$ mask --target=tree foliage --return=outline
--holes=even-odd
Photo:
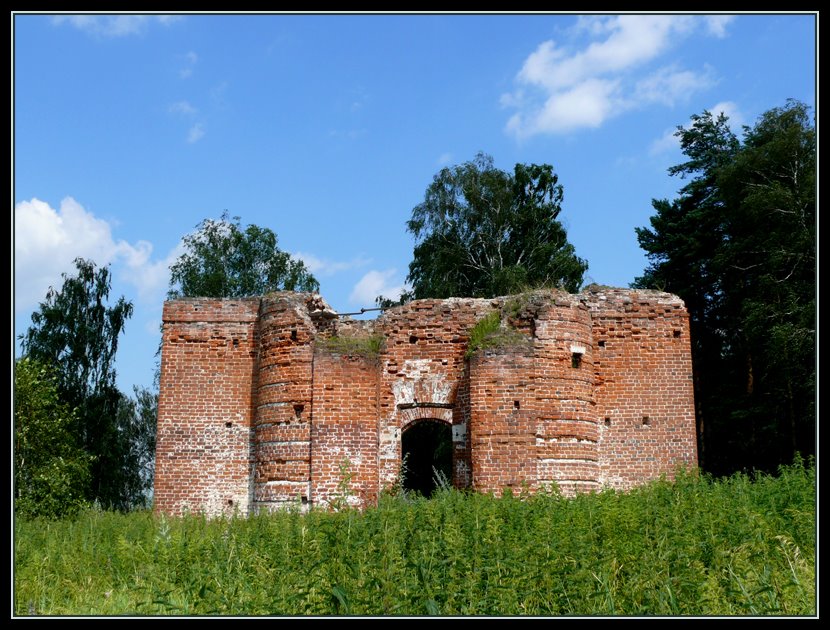
[[[77,417],[72,429],[83,449],[92,458],[88,498],[108,507],[129,509],[137,497],[124,489],[133,487],[137,470],[131,466],[129,453],[132,448],[130,431],[121,422],[119,411],[123,396],[116,386],[115,359],[119,337],[133,311],[132,304],[122,297],[112,306],[107,305],[111,284],[110,268],[97,268],[94,262],[79,258],[75,260],[77,276],[63,275],[64,282],[59,292],[50,287],[45,300],[32,315],[32,324],[21,338],[23,353],[32,359],[54,367],[58,392],[62,401],[70,407],[77,409]]]
[[[790,461],[795,453],[812,454],[815,448],[816,150],[815,130],[806,105],[790,100],[786,106],[765,112],[752,128],[745,127],[741,142],[729,128],[727,117],[706,112],[692,117],[691,126],[677,128],[683,152],[690,160],[670,169],[671,174],[691,178],[674,201],[655,200],[651,228],[638,228],[638,240],[652,262],[636,286],[661,288],[678,294],[685,300],[690,313],[699,430],[702,465],[715,472],[726,472],[747,467],[774,468],[778,463]]]
[[[24,357],[15,362],[14,383],[14,500],[15,510],[20,516],[58,518],[70,515],[84,505],[88,494],[91,458],[80,446],[73,431],[77,422],[76,412],[60,399],[56,376],[48,366],[37,361]]]
[[[226,211],[219,220],[205,219],[197,227],[196,231],[184,237],[184,251],[170,268],[171,272],[169,297],[240,297],[261,295],[278,290],[301,291],[317,291],[320,285],[301,260],[292,259],[289,254],[279,249],[276,235],[272,230],[254,225],[241,228],[239,216],[230,220]]]
[[[512,174],[495,168],[492,157],[480,152],[472,161],[440,171],[426,190],[424,201],[414,208],[406,229],[415,237],[416,243],[408,277],[412,290],[410,298],[443,298],[455,296],[491,297],[519,291],[528,286],[557,286],[573,292],[579,289],[587,264],[577,257],[558,218],[563,197],[563,189],[551,165],[517,164]]]
[[[122,476],[120,494],[128,499],[131,507],[149,507],[153,484],[155,467],[155,455],[158,397],[157,391],[136,386],[133,388],[134,398],[122,396],[119,404],[117,424],[122,434],[126,446],[122,454],[122,467],[130,473]]]

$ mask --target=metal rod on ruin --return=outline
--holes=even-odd
[[[344,313],[340,313],[336,316],[341,317],[355,315],[363,314],[370,311],[381,311],[386,310],[386,307],[375,307],[371,308],[361,308],[360,311],[354,312]]]

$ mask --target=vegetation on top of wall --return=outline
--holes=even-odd
[[[596,283],[595,282],[587,285],[582,289],[582,293],[589,292],[598,292],[608,290],[612,290],[616,288],[612,286]]]
[[[493,311],[478,321],[471,330],[467,350],[464,357],[471,358],[477,351],[493,348],[500,348],[510,346],[514,346],[527,341],[527,337],[508,325],[502,325],[501,311]]]
[[[557,291],[558,289],[549,287],[539,286],[540,287],[529,288],[519,293],[510,296],[505,299],[501,309],[502,316],[509,321],[518,319],[535,318],[540,308],[546,300],[550,299],[551,291]]]
[[[315,342],[317,346],[322,349],[333,353],[350,356],[361,356],[371,358],[377,357],[380,353],[385,339],[383,335],[375,334],[367,336],[342,336],[334,335],[329,337],[319,338]]]

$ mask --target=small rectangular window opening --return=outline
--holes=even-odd
[[[514,409],[519,410],[520,408],[520,402],[519,400],[515,400],[514,403]]]
[[[650,420],[649,416],[643,416],[642,419],[642,425],[645,426],[650,426]]]
[[[573,352],[572,355],[572,359],[571,364],[572,368],[576,369],[580,368],[582,360],[582,353]]]
[[[297,331],[296,329],[292,329],[290,335],[291,340],[293,341],[297,341],[298,336],[297,335]]]
[[[295,416],[296,418],[300,418],[302,413],[304,409],[304,405],[302,404],[295,404],[293,408],[294,408]]]
[[[605,417],[604,420],[604,424],[606,427],[610,427],[611,425],[611,418],[609,417]]]
[[[598,343],[599,347],[605,347],[606,343],[605,340],[600,340]]]

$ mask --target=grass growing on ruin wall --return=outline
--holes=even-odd
[[[626,494],[608,492],[565,499],[555,495],[499,498],[444,490],[431,500],[386,496],[378,507],[364,511],[289,513],[240,519],[164,518],[145,513],[122,514],[90,511],[71,521],[15,521],[14,611],[16,615],[334,615],[815,615],[815,468],[797,465],[783,469],[777,477],[738,475],[719,481],[682,475],[676,484],[658,482]]]
[[[316,340],[318,346],[326,351],[349,356],[361,356],[371,358],[377,357],[383,347],[384,339],[383,335],[373,335],[369,336],[333,336]]]
[[[528,338],[509,326],[501,326],[501,312],[493,311],[478,321],[471,330],[467,349],[465,357],[470,358],[478,351],[493,348],[502,348],[506,346],[515,346],[527,342]]]

